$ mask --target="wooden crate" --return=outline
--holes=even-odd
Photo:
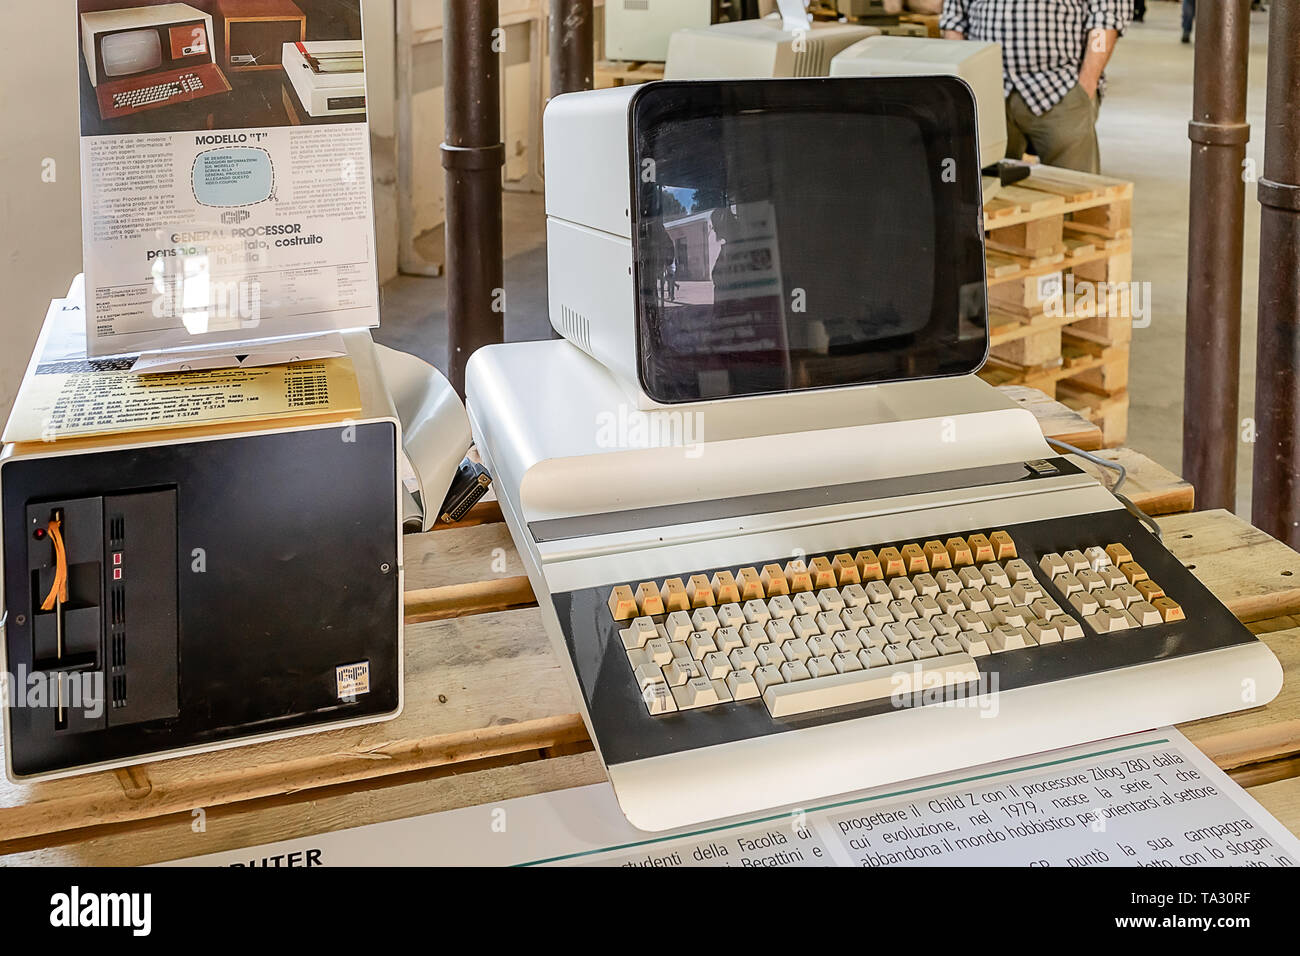
[[[1122,443],[1127,423],[1128,346],[1132,335],[1132,310],[1127,288],[1132,276],[1131,182],[1036,165],[1027,179],[1000,189],[985,203],[986,256],[990,311],[990,361],[980,375],[997,385],[1023,384],[1055,396],[1069,396],[1081,413],[1101,426],[1106,446]]]
[[[594,69],[594,88],[601,89],[637,84],[664,79],[664,64],[659,62],[637,61],[617,61],[603,60],[596,63]]]

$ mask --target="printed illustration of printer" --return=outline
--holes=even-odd
[[[282,59],[283,68],[303,109],[313,118],[318,118],[364,114],[366,110],[364,59],[361,40],[295,42],[284,44]]]

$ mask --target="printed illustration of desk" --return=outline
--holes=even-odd
[[[544,632],[531,590],[494,501],[488,500],[455,526],[406,539],[406,709],[396,721],[40,784],[0,784],[0,863],[139,864],[199,855],[596,782],[605,779]],[[1184,725],[1179,729],[1291,830],[1300,834],[1300,679],[1300,565],[1300,555],[1226,511],[1192,513],[1192,487],[1135,451],[1121,448],[1100,452],[1127,466],[1127,494],[1160,521],[1167,546],[1273,649],[1288,675],[1281,695],[1266,707]],[[1101,446],[1100,429],[1031,388],[1008,388],[1007,393],[1036,413],[1045,433],[1087,450]]]

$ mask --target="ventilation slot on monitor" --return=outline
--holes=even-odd
[[[109,542],[110,546],[116,549],[120,548],[124,542],[124,517],[121,515],[115,515],[110,518],[109,527]]]
[[[116,708],[120,708],[126,705],[127,699],[126,673],[114,675],[112,679],[112,707]]]
[[[561,305],[561,332],[574,344],[590,353],[590,324],[588,319],[583,315],[570,307]]]
[[[115,585],[110,589],[109,640],[109,664],[112,675],[112,707],[123,707],[126,702],[126,673],[127,639],[125,605],[125,588],[121,585]]]
[[[823,43],[806,39],[807,47],[796,55],[794,72],[797,77],[814,77],[825,76],[829,70],[826,47]]]

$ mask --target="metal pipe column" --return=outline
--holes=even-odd
[[[1250,130],[1245,122],[1250,0],[1203,0],[1197,12],[1193,112],[1188,135],[1192,142],[1186,322],[1182,475],[1194,485],[1198,508],[1235,508],[1239,410],[1239,383],[1245,183],[1242,168]]]
[[[477,347],[504,341],[504,314],[502,174],[505,156],[500,127],[500,55],[502,34],[498,28],[498,0],[444,0],[443,43],[445,106],[445,141],[440,148],[446,183],[446,225],[448,353],[448,378],[463,398],[466,362]]]
[[[1294,548],[1300,548],[1300,335],[1300,2],[1276,0],[1270,5],[1264,170],[1257,187],[1261,210],[1255,418],[1257,423],[1252,492],[1252,521],[1256,526]]]
[[[593,89],[594,69],[593,0],[550,0],[550,95]]]

